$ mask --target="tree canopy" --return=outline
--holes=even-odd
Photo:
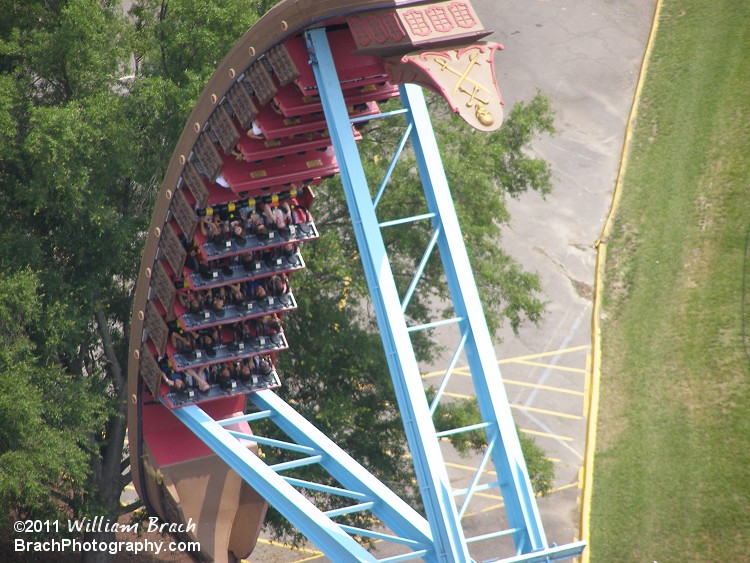
[[[128,324],[134,284],[150,213],[173,148],[196,98],[219,61],[269,4],[233,0],[208,3],[192,0],[136,0],[126,15],[116,0],[0,0],[0,159],[0,191],[7,219],[0,224],[0,467],[0,497],[15,515],[115,515],[123,511],[118,498],[129,477],[123,459],[125,432],[125,388]],[[378,475],[408,496],[411,482],[402,429],[378,335],[368,313],[366,289],[342,193],[335,179],[320,187],[314,211],[322,238],[302,249],[309,269],[293,279],[300,308],[284,322],[293,347],[281,357],[284,397]],[[536,136],[553,132],[553,114],[544,96],[513,107],[502,130],[488,135],[469,131],[459,120],[444,114],[433,121],[492,331],[507,322],[516,330],[525,318],[537,322],[544,311],[538,277],[527,272],[501,249],[500,232],[510,219],[505,200],[531,190],[545,195],[551,188],[550,167],[524,150]],[[407,285],[427,239],[426,231],[419,227],[390,231],[387,241],[398,281]],[[383,216],[413,212],[420,201],[409,155],[401,162],[382,204]],[[381,177],[397,139],[396,124],[371,124],[360,147],[371,178]],[[445,286],[437,264],[428,265],[426,291],[409,308],[415,320],[425,316],[431,300],[445,298]],[[416,342],[419,356],[428,358],[433,350],[428,339]],[[361,440],[360,428],[378,432],[379,441]],[[431,99],[437,114],[448,110]]]

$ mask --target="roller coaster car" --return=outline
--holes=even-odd
[[[276,297],[268,297],[258,300],[249,300],[242,303],[228,305],[220,311],[208,309],[195,314],[187,311],[179,305],[175,305],[175,310],[183,327],[188,331],[208,328],[230,322],[241,322],[251,319],[261,317],[270,313],[284,313],[296,309],[297,305],[292,292]]]
[[[325,151],[331,143],[327,130],[322,130],[296,134],[276,140],[254,139],[247,137],[241,138],[236,145],[240,152],[243,159],[247,161],[259,163],[265,160],[274,159],[288,155],[299,155],[311,160],[319,152]],[[357,140],[361,140],[361,135],[357,132]]]
[[[262,251],[304,242],[318,238],[318,232],[313,221],[306,221],[301,223],[291,225],[282,229],[270,229],[264,230],[263,234],[250,233],[241,237],[228,237],[224,240],[210,241],[202,233],[196,233],[194,240],[200,247],[208,260],[213,260],[235,256],[255,251]]]
[[[398,84],[414,81],[442,95],[460,115],[479,130],[497,129],[502,119],[502,100],[495,85],[492,58],[499,46],[476,41],[487,35],[468,1],[391,0],[283,0],[249,30],[218,67],[197,103],[179,140],[162,185],[147,238],[134,300],[128,373],[130,450],[133,482],[148,511],[171,523],[194,522],[182,539],[201,542],[201,560],[224,562],[246,557],[254,547],[266,510],[265,501],[170,412],[196,404],[217,421],[243,414],[246,394],[283,385],[283,378],[271,367],[288,344],[280,321],[268,332],[261,327],[264,314],[286,314],[297,306],[292,293],[251,299],[249,305],[233,305],[213,311],[187,311],[176,297],[188,291],[208,291],[239,282],[254,283],[281,272],[289,274],[305,266],[299,248],[319,235],[309,211],[313,202],[311,187],[339,171],[303,33],[310,27],[326,27],[342,90],[351,118],[378,115],[378,103],[398,95]],[[197,390],[191,374],[182,390],[167,384],[168,374],[185,369],[211,373],[213,365],[265,358],[264,371],[245,372],[243,377],[208,377]],[[244,221],[242,234],[221,239],[205,230],[205,221],[216,216],[221,221]],[[286,200],[293,216],[281,229],[258,217],[251,229],[247,217],[269,207],[269,220]],[[198,336],[210,331],[209,346],[179,349],[170,339],[175,330]],[[251,437],[247,422],[234,422],[228,427]],[[246,438],[242,443],[257,455],[258,445]]]
[[[215,269],[209,269],[206,273],[196,272],[185,268],[184,272],[185,276],[180,285],[194,290],[210,289],[231,283],[249,282],[278,273],[290,273],[304,268],[305,264],[299,251],[291,254],[268,259],[263,256],[256,258],[251,254],[245,254],[249,259],[241,264],[228,265]]]
[[[285,185],[303,182],[307,179],[313,177],[328,177],[338,173],[338,167],[332,148],[326,147],[311,154],[305,153],[304,158],[293,158],[264,161],[250,163],[232,158],[224,157],[224,165],[222,169],[222,174],[231,189],[237,193],[277,186],[281,189]]]
[[[319,95],[315,93],[304,93],[296,84],[281,87],[273,99],[284,116],[292,117],[322,112],[323,108]],[[397,86],[391,84],[384,79],[372,84],[364,84],[345,91],[344,96],[349,113],[352,117],[356,116],[357,108],[373,100],[380,102],[399,96],[399,91]]]

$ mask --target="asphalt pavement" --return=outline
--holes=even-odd
[[[627,122],[657,0],[630,2],[619,0],[473,0],[485,26],[496,31],[490,38],[506,46],[496,57],[496,73],[507,108],[534,95],[537,90],[547,97],[556,112],[556,136],[533,142],[532,153],[552,164],[554,192],[544,199],[533,193],[508,202],[513,222],[504,232],[501,244],[525,269],[539,273],[548,305],[544,321],[540,326],[524,324],[517,335],[505,329],[496,350],[517,426],[531,435],[555,462],[556,478],[553,494],[538,501],[549,543],[561,544],[577,539],[579,520],[579,474],[585,449],[586,399],[591,332],[591,302],[596,257],[595,244],[610,208]]]

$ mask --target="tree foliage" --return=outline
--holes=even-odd
[[[545,496],[551,492],[554,478],[554,464],[552,460],[546,457],[544,451],[539,447],[531,436],[519,433],[519,439],[532,488],[537,495]],[[476,397],[447,404],[443,403],[439,404],[434,415],[435,426],[437,431],[441,431],[474,425],[483,422],[479,413]],[[476,430],[463,433],[455,434],[450,437],[451,443],[462,456],[467,456],[473,453],[482,452],[487,445],[487,440],[484,432]],[[431,400],[435,394],[434,389],[428,389],[428,396]]]
[[[26,269],[11,273],[0,273],[0,405],[0,502],[3,506],[16,508],[12,514],[4,510],[0,518],[5,529],[9,529],[12,518],[56,519],[63,501],[81,498],[88,475],[88,457],[91,453],[90,432],[102,424],[103,397],[93,390],[90,381],[70,374],[41,357],[32,337],[42,318],[41,297],[37,292],[38,280],[31,271]],[[58,325],[57,330],[65,327]]]
[[[218,62],[271,3],[234,0],[207,3],[194,0],[137,0],[126,15],[116,0],[0,0],[0,196],[5,205],[5,220],[0,227],[0,497],[12,514],[54,518],[54,514],[115,516],[120,513],[119,496],[129,477],[123,471],[127,337],[133,288],[149,216],[172,150],[196,99]],[[367,303],[367,294],[342,192],[334,179],[321,187],[314,211],[323,237],[303,250],[309,271],[293,279],[301,307],[284,322],[293,348],[282,356],[285,398],[407,499],[413,492],[402,429],[380,343]],[[504,201],[526,191],[549,192],[550,174],[547,164],[528,155],[525,148],[534,137],[552,131],[552,113],[542,96],[513,108],[504,128],[490,135],[476,134],[448,115],[434,121],[473,265],[493,331],[506,321],[516,330],[524,318],[537,322],[543,309],[537,277],[527,273],[499,247],[500,229],[510,219]],[[413,157],[406,153],[381,204],[382,220],[420,211]],[[387,241],[400,289],[406,288],[429,235],[423,227],[389,230]],[[374,190],[398,141],[398,124],[370,124],[361,149]],[[447,294],[437,263],[429,263],[423,289],[407,311],[415,321],[426,317],[431,303]],[[433,349],[428,337],[414,343],[420,358],[429,358]],[[377,433],[378,440],[362,440],[361,428]]]

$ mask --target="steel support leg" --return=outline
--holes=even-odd
[[[449,479],[426,399],[419,368],[409,336],[399,297],[369,191],[367,181],[353,134],[346,106],[324,28],[308,32],[311,58],[332,141],[366,276],[371,292],[378,322],[404,425],[434,542],[436,561],[461,563],[471,561],[452,495]]]
[[[324,29],[308,32],[308,45],[352,220],[398,401],[434,541],[437,560],[456,562],[470,561],[467,543],[460,520],[465,508],[458,512],[452,499],[451,488],[409,335],[416,327],[408,327],[385,248],[375,211],[373,204]],[[492,460],[499,477],[499,487],[504,499],[510,529],[497,534],[512,534],[518,560],[543,558],[558,559],[580,553],[585,545],[581,542],[558,548],[548,546],[489,333],[423,95],[419,86],[405,85],[400,88],[409,133],[423,186],[435,239],[442,260],[479,406]],[[437,326],[451,321],[440,321],[427,326]]]
[[[375,503],[372,512],[396,534],[423,546],[432,546],[432,540],[428,525],[424,518],[359,464],[348,454],[272,391],[262,391],[247,396],[261,411],[266,409],[273,412],[272,419],[275,424],[298,444],[312,447],[324,453],[324,458],[320,465],[344,487],[359,492]]]
[[[309,538],[313,539],[320,549],[335,561],[356,563],[361,562],[373,562],[378,561],[317,508],[282,477],[251,452],[217,422],[208,415],[197,405],[191,405],[172,411],[182,422],[218,455],[249,484],[271,503],[296,527]]]
[[[333,516],[322,512],[294,487],[296,480],[285,477],[248,450],[224,424],[231,421],[215,421],[196,404],[172,411],[182,422],[322,551],[333,561],[358,563],[378,560],[351,537],[351,532],[332,520]],[[247,397],[299,446],[304,450],[346,489],[346,493],[368,509],[396,535],[382,537],[410,548],[412,552],[401,556],[400,560],[408,560],[432,552],[433,544],[428,525],[425,519],[269,389],[252,394]],[[266,442],[261,436],[242,436],[247,439]]]
[[[438,148],[421,88],[415,85],[402,85],[401,90],[402,103],[409,111],[406,119],[412,123],[411,139],[417,161],[429,211],[435,214],[433,226],[440,229],[438,245],[456,315],[462,319],[462,333],[467,335],[465,349],[483,421],[491,423],[486,429],[489,444],[499,439],[501,446],[493,449],[493,461],[499,476],[510,527],[519,530],[513,534],[516,547],[523,553],[546,549],[547,543],[499,369],[498,363],[481,304]]]

